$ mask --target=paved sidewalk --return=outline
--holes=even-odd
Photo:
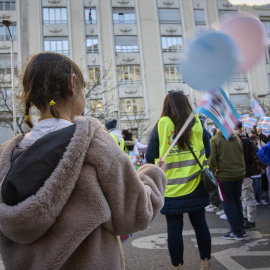
[[[257,221],[256,219],[257,230],[248,231],[248,237],[243,241],[227,240],[221,239],[220,235],[228,230],[228,222],[219,218],[215,213],[207,213],[206,215],[212,238],[212,270],[246,270],[250,269],[263,270],[269,270],[270,260],[270,235],[269,231],[270,217],[270,208],[267,206],[259,206],[257,209]],[[123,248],[126,264],[126,270],[163,270],[171,269],[171,265],[168,252],[167,243],[166,223],[164,215],[158,215],[157,219],[152,223],[148,229],[133,234],[133,237],[123,244]],[[190,270],[199,269],[199,257],[195,235],[187,215],[185,215],[184,235],[185,251],[185,269]],[[0,258],[0,270],[4,270],[4,267]]]

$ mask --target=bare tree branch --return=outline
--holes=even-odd
[[[97,73],[95,73],[95,80],[88,82],[85,91],[86,98],[87,104],[85,111],[85,115],[90,115],[98,119],[103,122],[110,117],[110,113],[114,110],[112,110],[114,104],[113,100],[107,100],[108,94],[113,92],[116,88],[112,85],[109,84],[113,82],[111,72],[112,64],[108,64],[110,65]]]
[[[1,73],[0,76],[0,126],[7,128],[14,129],[13,124],[13,109],[12,98],[11,81],[10,74],[5,73]],[[16,111],[17,115],[16,120],[18,133],[23,133],[24,135],[25,131],[23,125],[23,120],[24,118],[22,105],[19,102],[16,102]],[[17,101],[19,95],[16,95],[15,101],[16,100]]]
[[[146,136],[149,130],[149,122],[144,118],[145,116],[145,112],[141,111],[136,111],[132,113],[127,113],[126,111],[122,111],[121,114],[125,117],[131,131],[134,130],[138,130],[137,138],[139,142],[140,140],[141,142],[142,138]]]

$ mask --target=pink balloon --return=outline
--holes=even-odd
[[[237,69],[237,73],[241,73],[245,72],[257,63],[257,62],[264,53],[265,48],[266,44],[266,32],[262,23],[255,17],[251,15],[244,14],[240,14],[229,18],[222,22],[219,26],[218,30],[225,33],[231,37],[237,44],[242,55],[241,54],[240,62]]]

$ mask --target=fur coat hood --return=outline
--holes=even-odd
[[[161,169],[152,165],[145,165],[137,173],[129,159],[123,152],[110,135],[104,131],[98,120],[88,117],[78,117],[74,120],[76,127],[75,132],[62,158],[52,173],[38,192],[15,206],[7,206],[0,197],[0,252],[6,269],[124,269],[124,261],[119,240],[117,236],[145,229],[158,213],[162,207],[166,183],[166,177]],[[10,168],[12,152],[15,146],[22,140],[23,136],[19,134],[16,138],[3,144],[0,148],[0,178],[1,184]]]
[[[128,146],[132,146],[136,144],[136,139],[134,138],[131,139],[133,140],[125,140],[125,145]]]

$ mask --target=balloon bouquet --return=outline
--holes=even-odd
[[[184,53],[184,57],[181,63],[181,68],[184,80],[189,86],[197,90],[204,91],[215,91],[228,79],[234,74],[244,73],[256,64],[264,53],[266,45],[266,33],[263,24],[254,16],[248,13],[243,13],[228,18],[220,23],[216,30],[209,31],[200,36],[188,45]],[[194,117],[194,113],[191,113],[162,159],[164,160],[176,143]]]
[[[187,49],[181,66],[184,80],[191,87],[198,90],[213,90],[217,88],[231,76],[234,74],[244,73],[256,64],[264,52],[266,44],[266,36],[264,27],[260,21],[253,15],[246,13],[230,17],[225,20],[217,27],[217,31],[214,31],[204,34],[191,43]]]

